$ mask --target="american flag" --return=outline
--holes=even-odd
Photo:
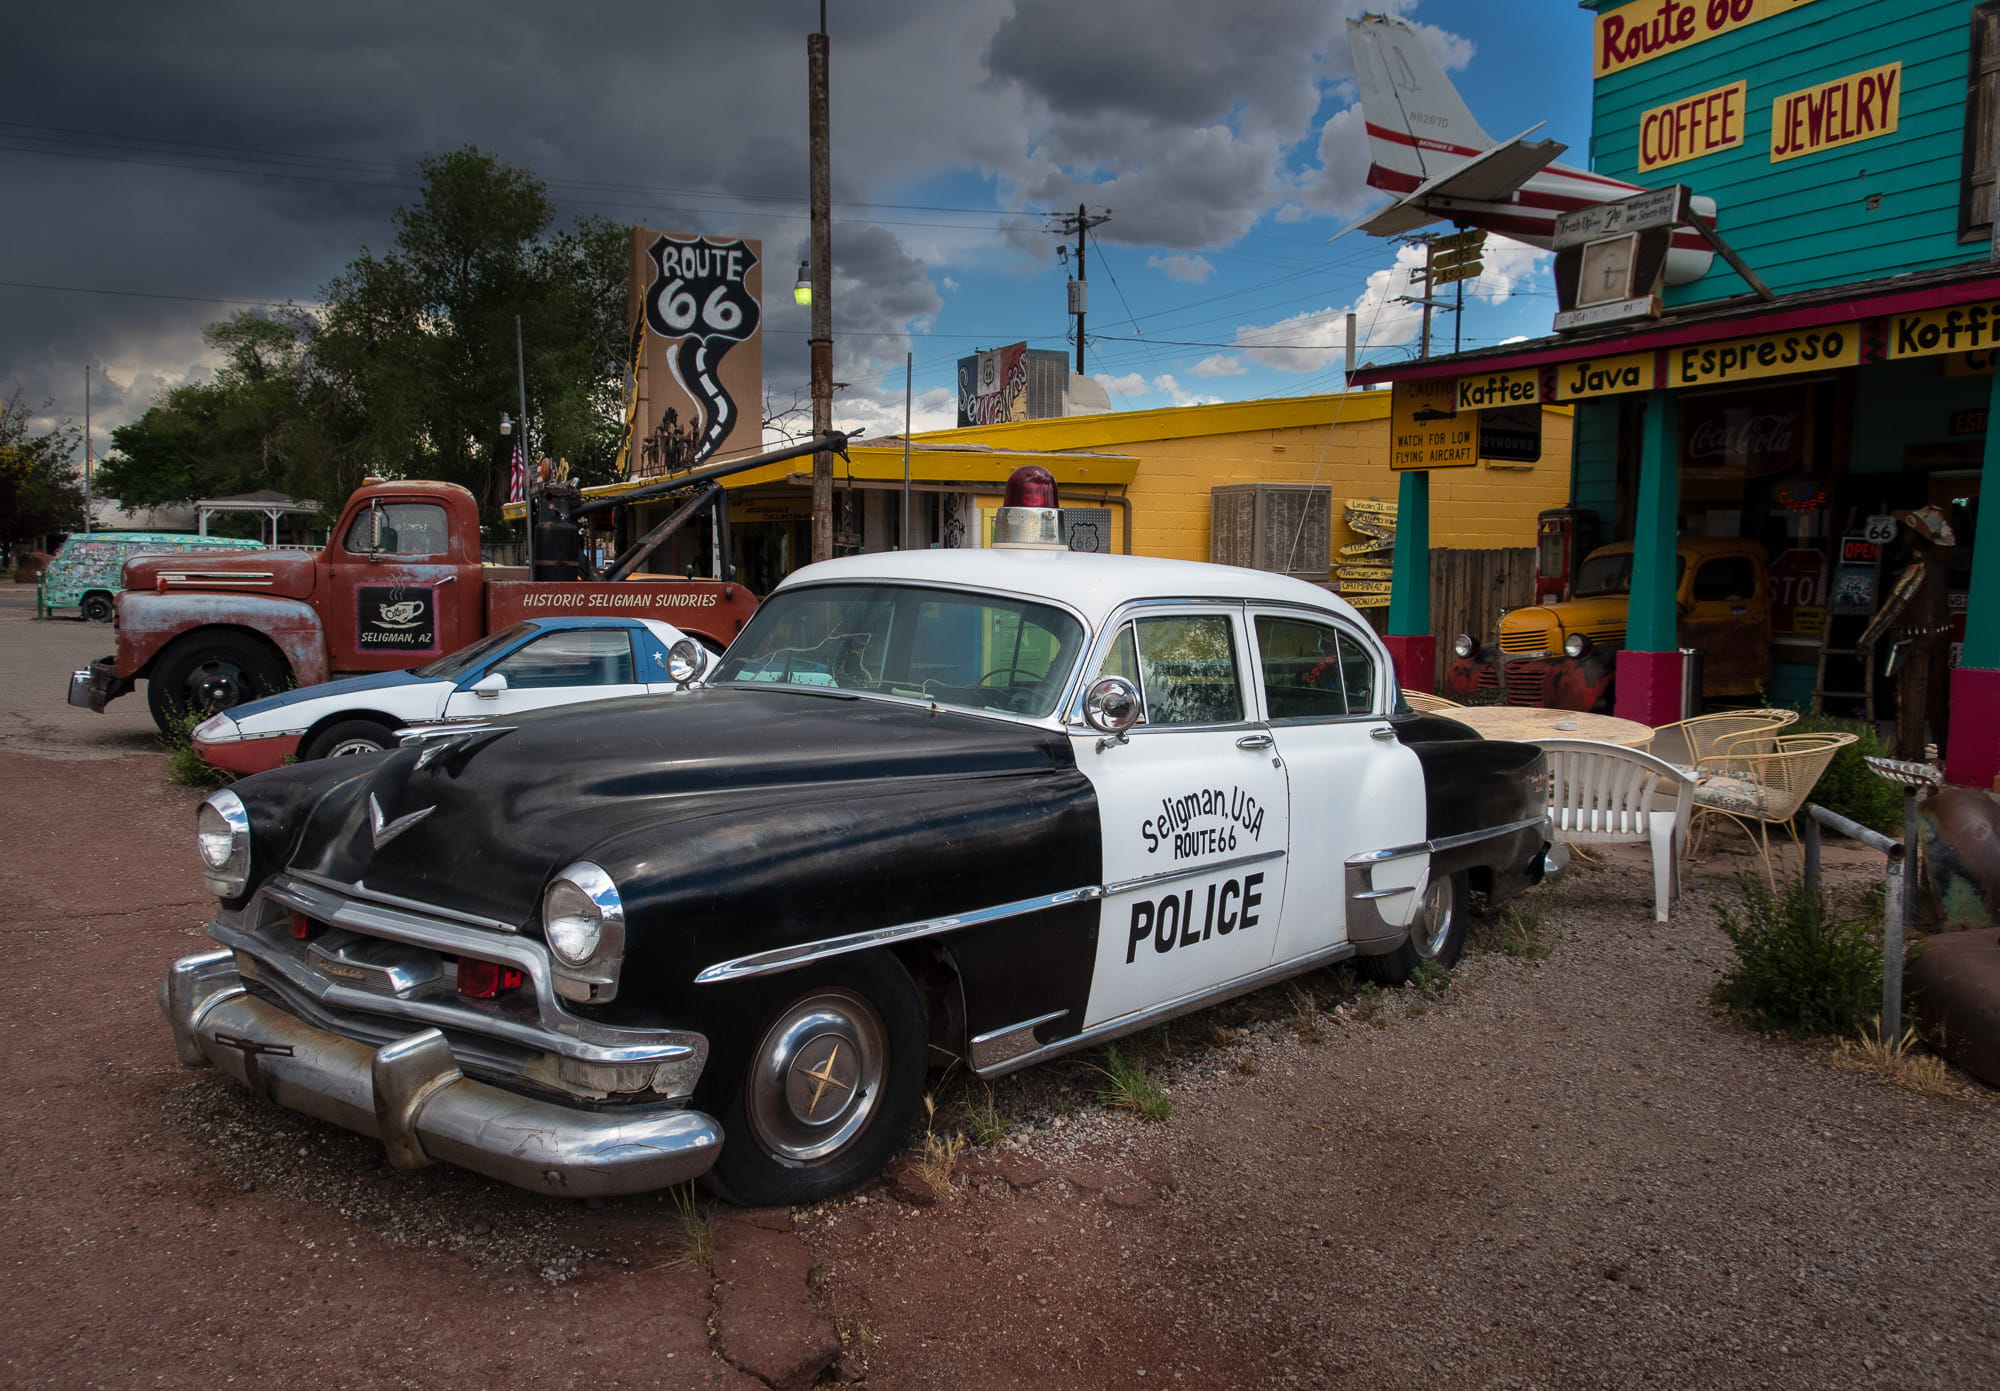
[[[521,503],[525,501],[526,474],[524,458],[521,446],[517,439],[513,447],[510,469],[509,503]]]

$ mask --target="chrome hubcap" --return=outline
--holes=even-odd
[[[1412,934],[1412,940],[1420,957],[1434,961],[1442,951],[1451,927],[1456,906],[1455,880],[1449,876],[1433,878],[1426,891],[1418,924]]]
[[[760,1147],[781,1162],[800,1164],[827,1159],[840,1151],[859,1134],[876,1108],[887,1063],[886,1028],[869,1001],[847,990],[820,991],[794,1002],[773,1023],[758,1046],[748,1081],[747,1117]]]
[[[364,737],[357,737],[341,741],[328,750],[326,757],[335,757],[376,753],[381,751],[387,746]]]
[[[247,700],[251,693],[242,671],[232,663],[213,661],[196,668],[188,680],[196,705],[214,709],[224,709]]]

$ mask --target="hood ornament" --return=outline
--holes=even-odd
[[[443,757],[452,756],[455,764],[486,743],[512,731],[515,727],[480,723],[469,725],[440,725],[407,728],[395,731],[403,746],[420,746],[420,751],[413,771],[419,771]]]
[[[371,793],[369,797],[371,836],[374,848],[380,849],[403,832],[432,813],[436,806],[427,806],[392,821],[387,819],[375,795]]]

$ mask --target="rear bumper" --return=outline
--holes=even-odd
[[[102,713],[108,702],[133,690],[134,682],[117,677],[115,657],[105,657],[93,663],[87,668],[73,671],[70,676],[66,696],[70,705]]]
[[[188,1066],[213,1065],[267,1100],[382,1141],[392,1164],[406,1169],[444,1161],[528,1190],[570,1197],[609,1196],[650,1191],[688,1181],[711,1167],[722,1145],[722,1127],[705,1113],[685,1108],[584,1109],[516,1094],[462,1075],[443,1032],[429,1027],[376,1048],[318,1027],[247,993],[231,952],[217,951],[184,958],[172,965],[159,990],[159,1001],[173,1030],[177,1055]]]

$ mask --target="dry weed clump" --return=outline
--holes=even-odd
[[[1900,1087],[1930,1096],[1959,1097],[1969,1094],[1969,1088],[1955,1076],[1943,1059],[1922,1049],[1914,1030],[1907,1030],[1898,1041],[1884,1039],[1878,1018],[1871,1030],[1863,1031],[1858,1039],[1841,1039],[1829,1061],[1833,1067],[1873,1073]]]
[[[935,1194],[941,1197],[951,1192],[957,1159],[969,1144],[962,1132],[954,1131],[947,1135],[940,1135],[934,1128],[936,1103],[927,1093],[923,1099],[926,1115],[926,1129],[921,1156],[910,1162],[909,1170]]]

